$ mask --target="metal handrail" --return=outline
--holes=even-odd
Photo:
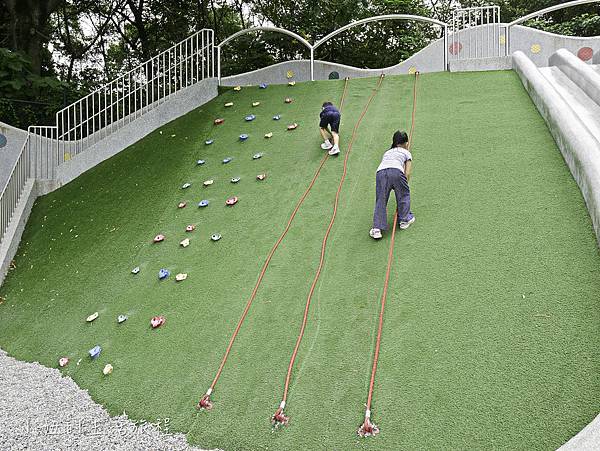
[[[505,32],[506,44],[505,42],[506,50],[506,56],[510,55],[510,34],[512,26],[518,25],[532,19],[548,13],[576,6],[587,4],[600,2],[600,0],[576,0],[568,2],[548,7],[538,11],[534,12],[522,17],[515,20],[505,25],[506,34]]]
[[[540,10],[517,19],[507,24],[506,27],[509,28],[527,21],[533,18],[555,11],[585,4],[594,3],[600,2],[600,0],[576,0],[556,5]]]

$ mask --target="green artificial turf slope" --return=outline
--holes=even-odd
[[[401,449],[480,448],[547,449],[559,447],[596,415],[600,392],[598,342],[600,335],[600,258],[584,202],[545,125],[513,72],[423,75],[420,79],[414,148],[413,209],[418,221],[407,231],[398,232],[372,415],[382,432],[376,439],[357,439],[356,430],[363,417],[389,238],[376,243],[368,237],[374,199],[374,172],[395,128],[409,128],[413,77],[387,77],[361,125],[349,159],[348,173],[305,335],[294,372],[286,410],[291,417],[289,427],[271,434],[269,419],[280,402],[285,374],[342,169],[342,158],[330,158],[274,258],[213,396],[216,405],[212,412],[196,412],[193,406],[209,385],[266,256],[322,158],[316,126],[319,107],[324,100],[338,101],[344,85],[341,81],[227,91],[212,102],[166,126],[56,192],[37,200],[12,272],[0,292],[7,299],[0,307],[0,346],[18,358],[56,366],[59,356],[70,355],[72,363],[63,370],[115,415],[125,410],[133,419],[169,419],[171,430],[186,432],[191,443],[225,449]],[[341,128],[342,151],[377,79],[351,80]],[[164,327],[150,331],[149,318],[160,313],[168,319]],[[98,343],[104,348],[99,360],[91,363],[85,352]],[[172,271],[169,280],[159,282],[156,275],[162,266]],[[168,236],[164,244],[150,244],[157,232]],[[101,315],[93,324],[85,324],[85,317],[97,310]],[[116,368],[109,378],[100,373],[106,362]],[[241,198],[231,209],[223,202],[232,194]],[[188,280],[177,285],[174,274],[188,272]],[[129,314],[127,323],[116,325],[117,314]],[[212,202],[205,210],[195,207],[201,198]],[[291,121],[301,124],[293,133],[284,130]],[[192,242],[186,250],[177,245],[186,236]],[[247,143],[237,142],[239,133],[251,134]],[[211,233],[222,233],[222,241],[210,242]],[[257,114],[255,122],[244,123],[244,115]],[[212,178],[216,184],[204,189],[201,181]],[[264,182],[254,180],[261,171],[269,174]],[[191,222],[198,227],[192,234],[183,230]],[[213,126],[215,117],[225,117],[224,125]],[[243,178],[237,186],[228,182],[234,175]],[[142,272],[134,277],[129,271],[139,264]],[[175,208],[181,200],[189,202],[183,211]],[[208,160],[204,167],[194,165],[199,157]],[[294,96],[294,104],[283,104],[285,96]],[[251,160],[256,152],[265,152],[262,160]],[[227,155],[235,158],[230,164],[220,164]],[[187,181],[193,186],[184,192],[179,187]],[[262,137],[267,131],[275,132],[271,141]],[[280,123],[270,118],[281,112]]]

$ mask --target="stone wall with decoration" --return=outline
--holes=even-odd
[[[454,71],[489,70],[506,70],[511,68],[510,58],[505,56],[506,36],[505,24],[496,24],[469,28],[448,36],[448,56],[449,68]],[[600,37],[585,38],[562,36],[522,26],[512,26],[510,34],[510,52],[524,51],[539,68],[549,66],[549,59],[559,48],[566,48],[588,64],[600,64]],[[438,39],[406,60],[390,67],[379,69],[362,69],[358,67],[318,60],[314,62],[314,80],[350,77],[370,77],[382,74],[408,74],[417,71],[423,73],[444,71],[444,39]],[[297,60],[277,64],[253,71],[221,78],[221,85],[225,86],[269,84],[282,84],[292,81],[310,81],[310,60]],[[356,66],[361,65],[358,60]]]

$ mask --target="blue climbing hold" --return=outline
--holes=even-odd
[[[281,119],[281,115],[275,115],[274,117],[273,115],[273,120],[279,120]]]
[[[205,207],[209,205],[209,200],[201,200],[198,205],[200,207]]]
[[[265,83],[261,83],[259,86],[260,89],[265,89],[269,86]]]
[[[101,348],[99,345],[96,345],[96,346],[88,351],[89,354],[92,359],[96,359],[100,354],[102,349]]]
[[[214,140],[212,139],[207,140],[205,141],[205,145],[209,145],[213,144]]]
[[[203,165],[205,164],[205,160],[200,159],[198,160],[197,161],[197,165]]]
[[[252,114],[245,117],[246,122],[247,121],[253,121],[256,117],[256,116]]]
[[[170,272],[166,269],[162,268],[164,269],[160,269],[159,274],[158,276],[160,280],[163,280],[167,278],[170,274]]]
[[[228,157],[222,160],[223,165],[224,164],[226,164],[232,161],[233,159],[233,157]]]
[[[247,140],[249,136],[246,134],[241,134],[239,137],[240,140],[243,141]]]

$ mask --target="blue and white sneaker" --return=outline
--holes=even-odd
[[[399,228],[403,230],[405,230],[410,227],[410,225],[414,223],[415,222],[415,218],[414,216],[407,221],[401,221],[398,225]]]

